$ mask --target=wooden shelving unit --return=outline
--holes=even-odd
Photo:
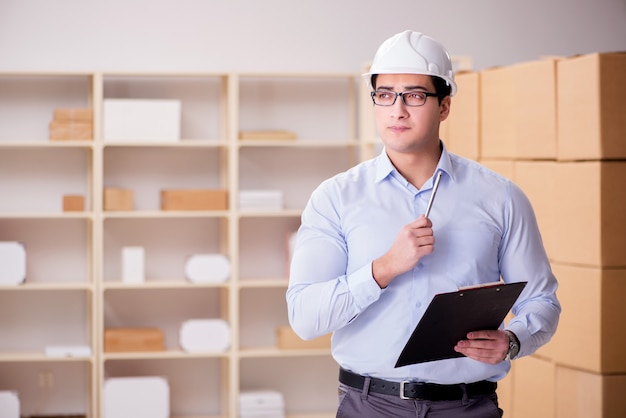
[[[275,328],[287,324],[285,293],[287,281],[286,235],[298,229],[300,213],[313,189],[324,179],[359,162],[365,148],[357,133],[361,81],[358,74],[122,73],[0,73],[0,241],[21,241],[27,248],[27,280],[22,286],[0,286],[0,390],[17,390],[23,415],[78,413],[94,418],[103,416],[103,383],[108,377],[164,375],[170,384],[172,418],[238,417],[238,394],[244,390],[271,389],[283,392],[289,418],[322,418],[334,416],[336,397],[336,366],[328,350],[281,350],[276,347]],[[102,140],[102,101],[108,98],[175,99],[182,101],[181,140],[173,144],[142,142],[114,144]],[[177,333],[183,320],[210,317],[226,319],[232,330],[231,346],[226,352],[199,354],[180,350]],[[159,189],[170,188],[228,188],[230,209],[221,211],[167,212],[159,210]],[[165,352],[109,353],[103,351],[103,331],[110,326],[157,326],[165,332]],[[48,126],[55,108],[90,107],[94,110],[94,140],[48,141]],[[222,284],[194,284],[184,279],[183,264],[190,254],[219,252],[231,259],[231,278]],[[135,285],[121,283],[121,247],[133,244],[146,248],[146,282]],[[239,210],[238,191],[273,188],[284,192],[284,210]],[[118,212],[103,211],[103,187],[122,187],[134,190],[134,210]],[[297,140],[239,140],[240,131],[281,129],[296,132]],[[47,345],[87,345],[92,354],[84,358],[54,358],[44,355]],[[63,194],[85,195],[85,212],[63,212],[61,203]]]

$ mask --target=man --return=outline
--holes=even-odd
[[[304,211],[293,255],[287,298],[291,327],[305,340],[333,332],[331,353],[340,366],[338,417],[427,417],[431,418],[500,417],[495,384],[508,373],[511,359],[532,354],[554,335],[561,309],[555,295],[557,284],[544,249],[532,207],[522,191],[509,180],[476,163],[448,152],[439,137],[439,124],[448,117],[456,87],[449,55],[437,41],[418,32],[406,31],[389,38],[379,47],[367,77],[371,85],[376,126],[385,148],[380,155],[326,181],[314,191]],[[474,330],[454,347],[461,357],[394,368],[400,352],[435,294],[453,291],[460,287],[497,281],[501,278],[506,282],[529,282],[513,307],[514,317],[503,330]],[[440,173],[442,178],[428,219],[423,215],[433,188],[435,176]]]

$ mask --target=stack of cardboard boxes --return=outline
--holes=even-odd
[[[90,108],[58,108],[54,110],[53,119],[49,125],[49,140],[91,140],[93,137],[93,110]]]
[[[442,127],[441,135],[450,151],[474,159],[512,179],[526,192],[534,207],[546,249],[559,284],[558,296],[563,309],[558,330],[552,341],[533,355],[514,361],[511,374],[498,385],[501,404],[508,418],[585,418],[626,416],[626,303],[621,302],[626,292],[626,138],[626,53],[600,53],[563,58],[549,58],[509,66],[458,74],[459,93],[453,100],[451,116]]]

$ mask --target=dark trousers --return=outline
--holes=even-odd
[[[496,394],[469,397],[464,395],[461,400],[443,401],[409,400],[400,398],[399,396],[376,393],[350,387],[341,383],[339,383],[339,403],[336,418],[343,418],[482,418],[501,418],[504,414],[498,406],[498,400]]]

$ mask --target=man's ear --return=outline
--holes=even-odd
[[[450,112],[451,104],[451,97],[448,95],[442,99],[441,103],[439,106],[440,112],[439,121],[441,122],[445,121],[448,117]]]

